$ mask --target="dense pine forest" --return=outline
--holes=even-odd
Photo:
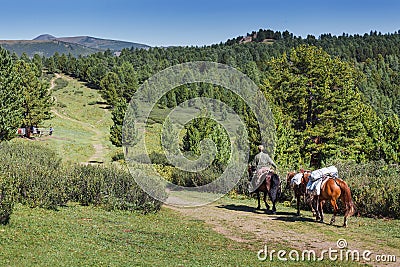
[[[318,37],[309,35],[305,38],[297,37],[286,31],[282,33],[269,30],[261,30],[229,40],[225,43],[201,47],[177,47],[141,49],[124,49],[118,57],[109,51],[88,56],[75,58],[70,55],[55,55],[49,58],[43,58],[43,64],[50,72],[61,71],[83,80],[100,91],[113,110],[116,125],[111,132],[115,144],[120,145],[121,112],[141,83],[157,72],[175,64],[192,61],[211,61],[230,65],[245,73],[262,89],[270,103],[274,114],[277,133],[276,148],[274,156],[279,165],[286,167],[299,167],[304,166],[319,167],[337,159],[350,159],[360,162],[383,160],[388,163],[398,163],[400,150],[399,134],[400,96],[400,46],[400,32],[385,34],[374,32],[362,35],[351,35],[333,36],[327,33]],[[207,84],[190,84],[176,89],[164,96],[159,102],[161,107],[171,108],[191,98],[198,96],[211,97],[225,102],[245,118],[250,132],[256,131],[252,115],[241,100],[236,97],[228,90]],[[256,132],[250,135],[250,143],[254,152],[259,136]]]

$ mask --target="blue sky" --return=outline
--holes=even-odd
[[[124,0],[71,0],[67,1],[33,0],[22,0],[6,1],[0,0],[0,39],[31,39],[43,33],[48,33],[58,37],[67,36],[88,35],[97,37],[124,40],[148,44],[154,46],[185,45],[207,45],[220,42],[262,28],[282,31],[288,30],[298,36],[304,36],[311,34],[318,36],[322,33],[331,33],[339,36],[344,32],[351,34],[368,32],[373,29],[384,33],[400,30],[400,1],[394,0],[335,0],[299,0],[295,1],[283,0],[212,0],[185,1],[179,0],[168,0],[164,1],[150,0],[132,1]]]

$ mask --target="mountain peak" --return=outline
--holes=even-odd
[[[40,35],[33,39],[34,40],[38,40],[47,41],[56,39],[56,37],[49,34],[43,34],[41,35]]]

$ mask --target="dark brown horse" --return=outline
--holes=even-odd
[[[338,178],[329,177],[327,181],[324,182],[321,188],[321,192],[319,196],[313,196],[313,206],[316,211],[317,215],[316,219],[323,223],[323,219],[324,221],[323,207],[326,201],[330,202],[334,210],[334,212],[330,224],[334,224],[337,211],[338,213],[337,199],[340,198],[343,203],[345,207],[344,222],[343,226],[347,228],[347,218],[351,216],[355,213],[355,207],[352,198],[350,189],[346,182],[342,179]]]
[[[310,171],[303,171],[301,172],[302,176],[301,181],[299,185],[295,184],[292,185],[291,182],[292,178],[297,174],[294,172],[289,172],[286,177],[286,189],[290,189],[290,187],[292,187],[296,198],[297,210],[297,216],[300,216],[300,201],[302,196],[304,202],[309,204],[312,210],[314,215],[315,215],[315,211],[312,206],[311,204],[312,204],[309,196],[306,191],[306,187],[308,182],[309,182],[309,177],[311,173]]]
[[[279,176],[275,173],[271,171],[268,172],[264,173],[261,177],[263,182],[260,184],[258,188],[253,192],[257,194],[257,196],[258,204],[257,209],[261,209],[260,200],[260,192],[263,192],[263,200],[265,204],[266,208],[267,212],[271,209],[266,200],[267,193],[268,194],[272,203],[272,213],[276,215],[276,203],[281,193],[281,182]],[[250,177],[252,177],[253,171],[256,171],[251,169],[251,167],[248,169]]]

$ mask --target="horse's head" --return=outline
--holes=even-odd
[[[290,189],[291,181],[291,180],[294,176],[296,173],[294,172],[288,172],[286,178],[286,189]]]

